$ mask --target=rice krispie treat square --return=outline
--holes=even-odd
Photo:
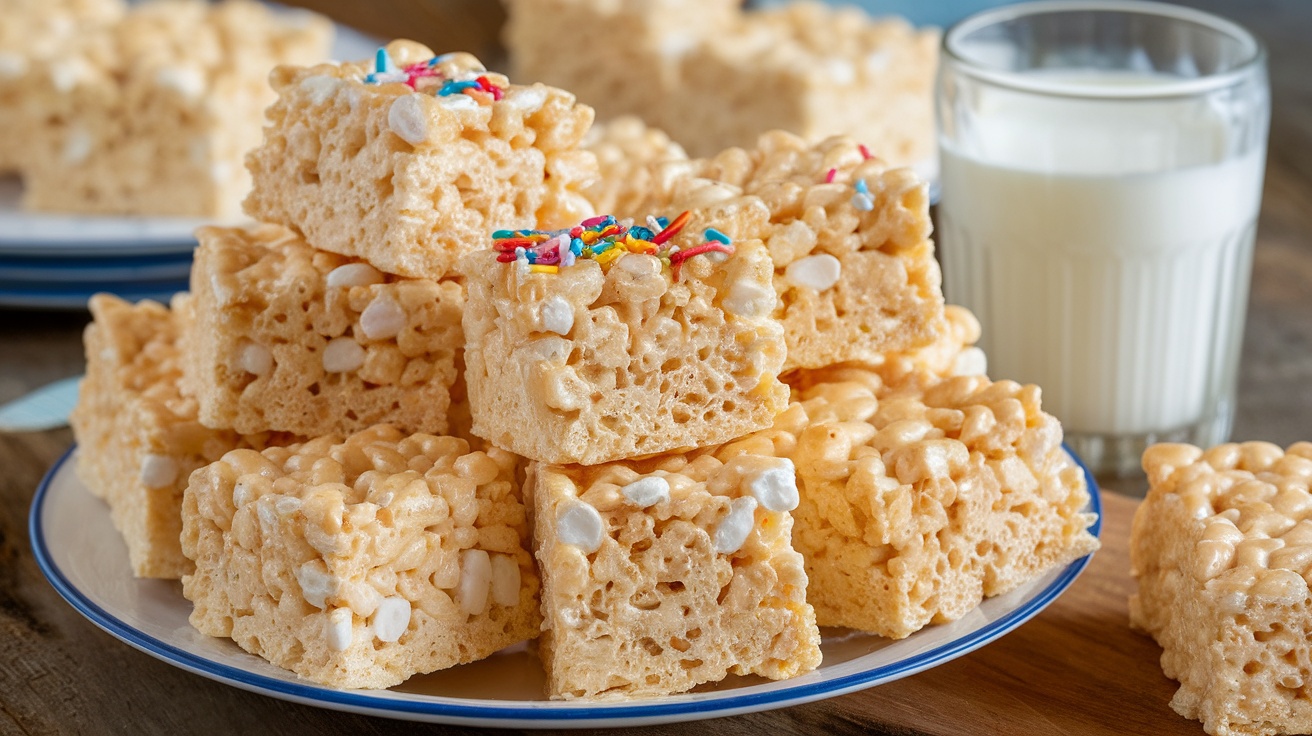
[[[394,41],[368,62],[277,68],[269,78],[279,98],[268,110],[263,144],[246,157],[255,185],[245,204],[246,213],[259,220],[281,224],[299,232],[316,248],[363,259],[386,273],[437,279],[447,275],[462,254],[486,247],[487,234],[496,227],[518,228],[562,225],[592,214],[592,207],[579,191],[597,175],[595,156],[577,148],[593,120],[592,108],[576,104],[573,95],[551,87],[511,85],[504,75],[486,71],[478,59],[464,53],[437,55],[415,42]]]
[[[192,569],[192,563],[183,556],[180,544],[182,496],[191,472],[213,461],[230,450],[293,441],[289,436],[266,434],[243,436],[228,430],[209,429],[198,422],[195,399],[182,395],[180,337],[189,327],[184,296],[176,297],[172,311],[157,302],[143,301],[133,305],[107,294],[98,294],[88,303],[94,320],[85,331],[87,368],[70,421],[77,443],[77,474],[90,491],[110,504],[111,519],[127,544],[132,571],[137,577],[178,578]]]
[[[1312,623],[1309,581],[1312,577],[1312,443],[1300,442],[1284,450],[1267,442],[1218,445],[1205,451],[1189,445],[1161,444],[1148,448],[1142,460],[1151,488],[1135,515],[1131,535],[1131,566],[1139,588],[1129,601],[1131,625],[1152,635],[1162,648],[1161,666],[1166,675],[1181,682],[1170,706],[1183,717],[1200,720],[1208,733],[1220,736],[1266,736],[1312,732]]]
[[[857,138],[883,159],[900,166],[925,165],[931,170],[935,154],[933,93],[939,38],[937,29],[916,30],[900,18],[873,19],[859,8],[833,6],[819,2],[792,2],[746,14],[733,30],[692,48],[681,60],[680,105],[669,109],[655,121],[696,156],[709,156],[730,146],[746,146],[766,131],[785,130],[815,142],[837,134]]]
[[[780,7],[744,12],[731,0],[645,0],[639,3],[610,0],[510,0],[505,39],[517,75],[571,89],[604,120],[633,114],[668,133],[694,156],[710,156],[730,146],[746,146],[768,130],[783,129],[815,141],[834,135],[850,135],[866,143],[881,157],[899,165],[931,164],[934,156],[933,78],[937,63],[938,32],[914,29],[901,19],[874,20],[857,8],[834,8],[819,2],[782,3]],[[586,42],[562,54],[559,40],[585,34]]]
[[[242,648],[319,684],[342,688],[387,688],[415,675],[481,659],[505,647],[535,637],[539,627],[538,580],[531,557],[527,515],[516,479],[517,458],[494,448],[473,453],[463,439],[404,433],[382,424],[344,439],[328,436],[286,448],[234,451],[194,474],[184,499],[182,547],[197,567],[183,579],[183,594],[195,604],[190,623],[205,635],[231,638]]]
[[[0,0],[0,16],[5,20],[0,25],[0,175],[17,171],[26,145],[24,113],[26,101],[21,93],[21,79],[29,70],[33,62],[56,56],[74,42],[78,35],[92,28],[118,19],[124,11],[123,0]]]
[[[792,462],[777,456],[769,440],[746,440],[720,449],[589,467],[532,464],[528,475],[534,506],[536,556],[543,576],[541,657],[548,676],[548,694],[556,699],[648,697],[681,692],[732,673],[786,679],[815,669],[821,658],[814,612],[807,602],[807,578],[801,556],[792,548],[790,511],[799,502]]]
[[[788,454],[797,467],[802,502],[794,512],[793,546],[804,555],[810,583],[807,594],[821,625],[847,627],[903,639],[928,624],[955,621],[988,597],[1007,592],[1049,570],[1095,551],[1099,542],[1087,530],[1096,518],[1085,510],[1090,498],[1082,471],[1062,448],[1060,423],[1040,410],[1038,388],[976,376],[951,377],[925,388],[914,384],[890,391],[875,372],[849,368],[817,373],[795,389],[798,399],[767,434],[778,447],[792,447]]]
[[[667,161],[681,161],[689,159],[683,149],[661,130],[647,126],[636,116],[624,116],[592,127],[582,143],[583,147],[596,155],[600,176],[583,191],[598,212],[610,212],[630,214],[640,213],[652,190],[659,188],[655,180],[660,163]]]
[[[208,426],[233,428],[241,432],[280,430],[311,437],[359,430],[386,422],[408,431],[446,433],[457,355],[463,340],[460,319],[464,292],[458,283],[383,274],[369,264],[312,248],[293,232],[273,224],[246,228],[201,228],[192,273],[196,327],[186,345],[186,381],[199,402],[200,419]]]
[[[258,3],[230,0],[214,5],[184,0],[167,0],[136,5],[118,22],[79,36],[77,43],[38,63],[23,78],[22,91],[30,108],[22,173],[25,185],[23,205],[29,209],[93,213],[183,215],[203,217],[235,217],[251,182],[241,163],[245,151],[259,143],[263,108],[273,100],[265,79],[274,64],[315,61],[327,55],[332,25],[325,19],[305,13],[279,14]]]
[[[934,256],[927,184],[907,168],[892,168],[851,138],[835,137],[813,144],[781,130],[761,136],[754,149],[728,148],[712,158],[656,164],[644,210],[692,210],[695,227],[713,226],[734,238],[763,239],[774,263],[774,287],[780,299],[775,316],[783,323],[788,343],[787,371],[851,361],[880,366],[888,353],[917,349],[933,343],[945,328],[940,270]]]
[[[766,427],[787,404],[788,390],[777,378],[784,359],[783,330],[770,315],[775,303],[769,256],[760,241],[734,241],[711,229],[698,238],[685,229],[687,212],[672,221],[653,218],[644,226],[602,215],[561,231],[498,231],[495,250],[469,255],[461,262],[469,293],[464,314],[466,380],[475,434],[502,448],[541,462],[597,464],[614,460],[721,443]]]
[[[602,121],[634,114],[662,126],[665,121],[655,119],[666,104],[685,105],[678,97],[682,80],[681,58],[697,46],[724,34],[738,20],[740,0],[505,0],[508,16],[502,36],[516,77],[566,88],[595,109]]]

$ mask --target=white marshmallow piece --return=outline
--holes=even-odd
[[[578,547],[586,554],[596,552],[601,546],[604,535],[604,523],[597,509],[585,502],[571,499],[564,502],[558,507],[556,515],[557,538],[563,543]]]
[[[670,485],[664,477],[652,475],[640,479],[622,487],[621,492],[630,502],[642,509],[670,499]]]
[[[537,111],[545,104],[547,96],[546,89],[539,85],[511,88],[504,97],[504,103],[527,114],[531,114]]]
[[[177,480],[180,470],[178,464],[174,458],[168,456],[155,454],[148,454],[143,457],[140,473],[140,479],[145,488],[158,488],[172,486]]]
[[[64,163],[71,164],[77,164],[85,161],[92,152],[93,140],[90,134],[83,130],[75,128],[69,131],[65,140],[61,155]]]
[[[792,461],[781,457],[772,466],[763,468],[753,475],[748,482],[748,489],[751,494],[763,508],[775,512],[784,512],[794,510],[798,505],[800,500],[796,480],[796,472]]]
[[[349,648],[353,639],[353,611],[348,608],[335,608],[328,614],[326,637],[329,648],[334,651],[343,651]]]
[[[723,309],[729,313],[748,318],[754,318],[767,315],[774,309],[776,302],[776,297],[773,289],[769,289],[753,281],[741,279],[732,283],[722,303]]]
[[[521,574],[518,562],[513,557],[503,554],[492,554],[491,559],[491,594],[493,602],[499,606],[507,608],[517,606],[519,602],[521,583]]]
[[[244,371],[259,376],[265,375],[271,371],[273,366],[273,356],[268,348],[253,342],[248,342],[240,350],[238,357],[238,365]]]
[[[564,298],[558,295],[553,295],[542,302],[540,309],[542,325],[546,331],[554,332],[562,336],[566,335],[572,330],[575,319],[575,315],[572,305]]]
[[[405,632],[409,626],[412,611],[410,602],[405,598],[398,596],[390,596],[380,601],[371,618],[371,624],[376,638],[386,643],[396,642]]]
[[[396,98],[389,109],[388,118],[388,123],[390,130],[411,145],[418,145],[426,141],[428,137],[428,121],[423,99],[425,95],[413,93]]]
[[[813,289],[817,291],[824,291],[835,285],[840,280],[842,268],[840,261],[835,257],[829,254],[820,254],[802,258],[791,263],[785,269],[785,278],[795,285]]]
[[[193,66],[180,66],[172,65],[160,68],[157,72],[155,81],[158,85],[176,91],[188,99],[197,99],[205,93],[207,86],[206,74],[201,70]]]
[[[461,577],[457,591],[456,602],[462,612],[468,615],[482,615],[487,609],[490,590],[493,577],[491,560],[488,551],[476,549],[466,549],[461,554]]]
[[[322,357],[323,369],[329,373],[344,373],[358,370],[363,364],[365,357],[365,352],[362,346],[349,337],[339,337],[330,341],[325,348]]]
[[[344,264],[335,268],[326,275],[326,286],[330,288],[341,287],[364,286],[383,283],[386,277],[369,263],[358,262]]]
[[[341,86],[341,82],[337,78],[326,75],[312,75],[300,81],[300,88],[309,95],[311,103],[315,105],[323,104],[333,97]]]
[[[407,315],[404,309],[390,294],[381,293],[362,311],[360,319],[360,327],[365,337],[369,339],[390,339],[396,337],[406,325]]]
[[[987,357],[982,349],[972,346],[963,349],[955,359],[951,371],[952,376],[980,376],[987,375]]]
[[[324,562],[319,558],[305,563],[298,568],[295,574],[303,596],[308,603],[320,609],[326,608],[326,598],[336,595],[340,583],[335,576],[330,575]]]
[[[758,503],[754,497],[744,496],[731,500],[729,513],[716,527],[713,537],[715,551],[720,554],[730,554],[738,551],[743,545],[754,526],[755,520],[754,516]]]
[[[437,99],[440,105],[446,109],[453,111],[466,110],[473,110],[479,107],[478,103],[472,98],[463,94],[454,94],[443,97],[438,97]]]

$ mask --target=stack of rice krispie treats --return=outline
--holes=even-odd
[[[168,475],[167,508],[179,540],[183,593],[194,605],[192,624],[315,682],[336,687],[384,687],[536,638],[550,698],[630,698],[676,694],[738,673],[788,679],[820,665],[820,626],[842,626],[896,638],[964,615],[979,603],[1096,549],[1083,474],[1062,449],[1060,424],[1041,410],[1037,387],[986,379],[974,316],[941,300],[924,183],[845,137],[813,143],[779,132],[707,159],[690,159],[667,136],[632,119],[590,132],[593,111],[555,87],[516,85],[470,58],[398,40],[366,62],[275,69],[263,143],[246,157],[254,186],[244,205],[259,226],[201,229],[190,295],[168,309],[103,300],[88,335],[89,374],[78,419],[85,478],[133,513]],[[163,406],[211,442],[202,449],[153,445],[109,424],[116,405]],[[140,444],[127,471],[107,462],[113,441]],[[135,545],[152,518],[119,527]],[[130,470],[131,487],[108,490]]]
[[[197,0],[150,0],[124,9],[110,0],[42,3],[8,0],[0,40],[0,169],[16,171],[24,181],[24,208],[75,213],[176,215],[233,218],[251,182],[241,162],[245,151],[258,143],[262,111],[273,99],[265,79],[270,68],[283,63],[303,64],[326,58],[333,31],[328,20],[305,12],[275,11],[249,0],[227,0],[213,5]]]
[[[516,75],[572,89],[605,120],[632,114],[666,131],[695,156],[710,156],[728,147],[750,145],[760,134],[776,129],[789,130],[813,142],[842,133],[864,141],[892,164],[931,167],[935,153],[932,95],[938,40],[937,30],[916,30],[899,18],[873,20],[859,9],[814,2],[791,2],[760,10],[743,11],[737,0],[645,0],[639,3],[610,0],[507,0],[509,18],[504,37]],[[587,29],[587,44],[561,54],[558,39],[574,36],[578,29]]]

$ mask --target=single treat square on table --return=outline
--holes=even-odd
[[[1130,541],[1131,567],[1139,589],[1130,599],[1131,625],[1152,635],[1162,648],[1161,668],[1181,685],[1169,704],[1183,717],[1200,720],[1208,733],[1220,736],[1266,736],[1312,732],[1312,645],[1312,612],[1308,581],[1312,574],[1312,443],[1299,442],[1284,450],[1268,442],[1247,442],[1204,449],[1182,444],[1161,444],[1148,448],[1142,460],[1151,488],[1135,514]]]
[[[761,136],[753,149],[730,148],[709,159],[668,160],[655,164],[656,172],[643,209],[691,210],[697,227],[714,226],[732,237],[764,240],[774,264],[774,288],[780,297],[775,316],[783,323],[788,344],[786,371],[850,362],[880,365],[888,353],[924,347],[936,340],[944,325],[940,270],[934,256],[927,184],[910,169],[891,167],[853,139],[837,136],[811,145],[791,133],[776,131]]]
[[[22,77],[29,72],[34,64],[57,56],[71,45],[79,35],[97,26],[117,20],[124,13],[125,5],[122,0],[2,0],[0,7],[5,22],[0,25],[0,132],[0,174],[18,172],[26,144],[25,130],[28,125],[24,117],[27,101],[22,93]]]
[[[168,0],[133,5],[120,21],[85,32],[50,57],[33,61],[20,89],[27,102],[25,146],[21,168],[25,188],[23,203],[28,209],[90,213],[180,215],[202,217],[236,217],[251,180],[241,163],[244,153],[259,142],[263,108],[273,100],[266,79],[273,65],[285,63],[306,63],[326,57],[333,28],[327,20],[304,12],[280,13],[253,2],[230,0],[213,5],[185,0]]]
[[[542,85],[512,85],[503,75],[487,71],[475,57],[460,52],[438,56],[415,42],[394,41],[369,62],[278,67],[269,78],[279,97],[268,110],[263,143],[246,157],[255,184],[244,208],[251,217],[293,228],[316,248],[363,259],[384,272],[413,277],[440,278],[449,274],[460,255],[486,246],[487,234],[497,227],[531,227],[564,224],[592,214],[591,206],[579,191],[596,176],[595,156],[577,147],[594,118],[592,108],[576,104],[573,94]]]
[[[464,315],[466,379],[474,433],[509,451],[543,462],[597,464],[613,460],[722,443],[768,426],[787,403],[788,390],[777,378],[784,359],[783,330],[770,315],[775,302],[769,257],[760,241],[733,241],[713,229],[697,236],[683,228],[687,214],[670,221],[653,217],[640,225],[602,215],[561,231],[497,231],[496,249],[473,254],[461,261],[468,294]]]
[[[232,431],[208,429],[198,421],[195,399],[182,394],[182,357],[178,342],[189,326],[184,296],[175,297],[173,310],[148,300],[133,305],[105,293],[89,300],[93,321],[85,331],[87,368],[70,421],[78,444],[76,472],[92,493],[109,503],[112,521],[125,540],[134,576],[176,579],[193,569],[180,548],[182,498],[190,473],[238,447],[259,447],[293,440],[280,434],[240,435]]]
[[[231,638],[246,650],[316,683],[341,688],[387,688],[411,676],[481,659],[503,648],[536,637],[539,628],[538,579],[531,557],[527,514],[516,477],[518,459],[496,448],[472,452],[462,439],[421,434],[408,435],[382,424],[346,438],[327,436],[282,449],[234,451],[195,474],[184,498],[182,547],[197,567],[183,579],[183,594],[195,604],[189,621],[203,634]]]
[[[757,136],[773,130],[789,130],[812,142],[836,135],[850,136],[868,145],[880,158],[900,166],[925,166],[930,171],[935,154],[933,92],[939,42],[938,29],[916,29],[900,18],[873,19],[860,8],[831,6],[820,2],[797,2],[745,13],[735,28],[691,49],[681,58],[680,93],[687,104],[655,121],[696,156],[709,156],[728,147],[749,145]],[[733,98],[731,113],[722,103],[727,89]]]
[[[791,510],[798,502],[793,463],[777,456],[769,440],[745,440],[720,448],[589,467],[531,464],[528,477],[534,508],[536,554],[543,579],[541,657],[548,676],[548,694],[555,699],[648,697],[683,692],[701,683],[718,681],[732,673],[786,679],[812,670],[820,663],[819,634],[806,594],[807,582],[802,557],[790,546]]]
[[[446,433],[457,355],[463,341],[460,320],[463,292],[458,282],[390,276],[363,262],[314,249],[294,233],[274,224],[245,228],[202,227],[191,273],[196,327],[186,345],[186,381],[199,402],[200,419],[207,425],[249,432],[280,430],[311,437],[362,430],[375,424],[389,423],[408,431]]]
[[[1003,594],[1048,571],[1097,550],[1098,540],[1087,531],[1096,518],[1086,510],[1090,498],[1083,471],[1062,448],[1060,423],[1040,410],[1038,388],[976,376],[951,377],[927,384],[916,381],[889,388],[873,370],[843,367],[809,373],[793,386],[797,399],[767,434],[795,462],[802,501],[794,513],[793,546],[804,555],[809,579],[808,598],[821,625],[846,627],[902,639],[931,623],[952,622],[976,607],[984,597]]]

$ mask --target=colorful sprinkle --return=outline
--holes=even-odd
[[[371,84],[403,83],[420,92],[432,92],[440,98],[463,94],[482,106],[504,98],[505,89],[492,81],[482,69],[458,73],[455,78],[448,78],[438,66],[452,59],[452,54],[445,54],[398,69],[385,48],[380,48],[375,55],[374,71],[366,75],[364,82]]]
[[[858,148],[863,157],[864,160],[868,160],[874,157],[873,156],[865,144],[859,144]]]
[[[857,193],[864,194],[868,194],[870,193],[866,182],[864,178],[860,178],[854,183],[854,187]]]
[[[730,238],[722,232],[714,228],[707,228],[704,232],[704,236],[709,240],[715,241],[728,246],[731,242]]]
[[[831,183],[833,182],[837,172],[837,168],[832,168],[828,170],[825,179],[825,183]]]
[[[683,249],[669,241],[686,226],[692,215],[688,212],[683,212],[672,221],[662,218],[650,217],[645,220],[650,227],[621,222],[609,215],[591,217],[572,228],[551,231],[502,229],[493,232],[493,246],[499,263],[515,263],[521,274],[540,273],[558,273],[561,266],[569,267],[581,259],[591,259],[605,268],[626,254],[653,255],[669,266],[675,282],[679,279],[682,264],[691,258],[701,255],[718,262],[732,255],[735,250],[729,237],[715,228],[707,228],[704,232],[706,242]]]

